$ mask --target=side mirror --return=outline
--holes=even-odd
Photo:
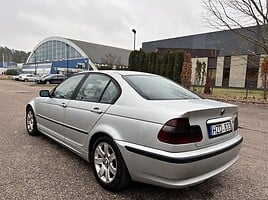
[[[50,94],[49,90],[40,90],[39,95],[41,97],[50,97]]]

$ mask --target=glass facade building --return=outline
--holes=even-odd
[[[42,44],[36,49],[35,49],[33,53],[30,57],[28,61],[28,63],[44,62],[51,61],[62,60],[67,59],[82,58],[82,55],[73,47],[68,44],[61,41],[54,40],[50,40]]]
[[[128,58],[131,50],[129,50],[108,46],[71,39],[60,37],[49,37],[40,42],[33,50],[29,56],[26,62],[23,66],[22,71],[26,73],[32,73],[41,75],[48,74],[69,74],[74,73],[85,70],[97,70],[97,66],[105,66],[112,63],[111,67],[118,66],[115,68],[120,68],[128,66]],[[111,60],[111,57],[115,59]]]

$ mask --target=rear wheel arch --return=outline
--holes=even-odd
[[[108,137],[112,139],[113,141],[113,139],[109,134],[102,132],[98,132],[96,133],[90,138],[88,150],[88,157],[90,162],[90,155],[92,151],[93,146],[96,140],[101,137]]]
[[[88,153],[90,156],[90,153],[94,144],[95,141],[100,137],[105,136],[111,138],[113,141],[118,140],[125,140],[122,138],[122,134],[119,131],[115,129],[111,126],[105,125],[96,125],[94,129],[94,130],[91,131],[92,136],[89,138],[88,145]]]

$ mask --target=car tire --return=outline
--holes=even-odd
[[[50,84],[50,81],[47,81],[44,83],[49,84]]]
[[[28,82],[28,79],[24,79],[24,82]]]
[[[26,128],[29,135],[33,136],[37,136],[39,133],[37,129],[37,125],[35,116],[32,108],[30,106],[28,109],[27,107],[26,114]]]
[[[99,138],[94,142],[93,147],[91,153],[90,160],[93,167],[94,173],[96,179],[102,187],[113,192],[118,191],[122,189],[128,185],[131,180],[126,166],[121,154],[118,148],[114,142],[110,137],[103,136]]]

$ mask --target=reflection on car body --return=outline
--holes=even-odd
[[[47,74],[49,75],[45,75],[41,77],[37,80],[37,83],[42,84],[57,84],[63,82],[66,78],[66,76],[62,74]]]
[[[97,181],[106,189],[116,191],[125,187],[131,180],[143,182],[169,188],[180,188],[197,184],[227,169],[237,161],[241,143],[243,139],[238,132],[238,109],[235,105],[204,99],[163,77],[146,73],[126,71],[97,71],[80,73],[71,77],[56,87],[52,91],[42,90],[40,96],[28,103],[26,109],[26,125],[29,135],[36,135],[40,132],[50,137],[71,150],[92,164]],[[215,131],[217,127],[226,126],[226,123],[232,127]]]

